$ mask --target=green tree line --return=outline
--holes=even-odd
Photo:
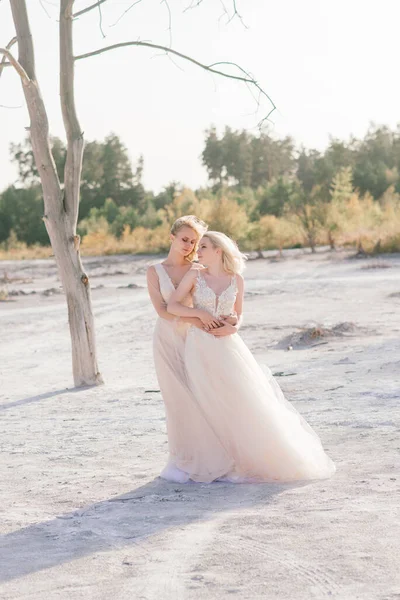
[[[139,250],[159,250],[164,248],[147,232],[162,231],[180,212],[197,211],[214,227],[223,229],[249,249],[260,250],[264,248],[307,244],[313,249],[317,243],[326,241],[334,248],[339,236],[345,234],[351,220],[360,240],[364,232],[380,226],[392,213],[391,223],[398,219],[400,184],[400,125],[396,130],[372,124],[365,138],[345,141],[332,138],[324,152],[296,146],[292,138],[278,139],[267,132],[255,135],[245,131],[234,131],[227,127],[220,136],[213,127],[206,131],[202,160],[209,177],[209,187],[192,192],[176,182],[169,183],[159,195],[145,189],[142,183],[143,157],[139,156],[134,167],[126,148],[118,136],[111,134],[102,142],[96,141],[87,143],[84,154],[78,231],[82,238],[101,232],[118,240],[134,232],[140,237]],[[48,245],[49,241],[42,221],[43,203],[40,184],[29,141],[11,145],[10,153],[18,168],[18,180],[0,194],[0,243],[5,251],[15,240],[29,245]],[[62,141],[54,137],[52,141],[53,156],[62,182],[66,150]]]

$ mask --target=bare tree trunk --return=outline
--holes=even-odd
[[[68,139],[68,154],[66,167],[65,190],[62,190],[50,148],[48,119],[35,73],[34,50],[25,0],[10,0],[11,9],[18,39],[19,61],[27,76],[21,78],[30,118],[30,133],[35,161],[40,175],[43,191],[45,212],[44,219],[56,260],[60,277],[67,300],[72,347],[73,377],[76,386],[98,384],[103,382],[97,366],[94,327],[88,277],[83,271],[79,251],[79,238],[76,234],[76,226],[78,215],[79,192],[83,145],[83,141],[75,115],[73,100],[73,69],[71,28],[72,24],[71,8],[74,0],[62,0],[60,15],[61,57],[61,88],[64,121]]]
[[[305,232],[304,231],[304,236],[308,243],[312,253],[315,253],[316,238],[315,225],[312,218],[309,214],[307,206],[302,206],[300,213],[298,213],[300,219]]]
[[[366,254],[366,252],[363,247],[362,240],[361,236],[360,235],[357,245],[357,256],[365,256]]]
[[[308,246],[309,244],[312,253],[314,254],[315,252],[315,232],[313,227],[312,224],[308,223],[307,234],[308,242]]]
[[[36,78],[34,60],[34,50],[25,0],[10,0],[19,48],[19,62],[10,51],[14,38],[6,48],[0,47],[0,54],[4,56],[0,64],[0,74],[5,66],[15,68],[21,79],[31,121],[30,134],[35,161],[42,184],[45,210],[44,221],[48,232],[67,300],[72,346],[73,370],[75,386],[103,383],[97,364],[93,318],[91,304],[89,281],[82,267],[79,250],[80,238],[75,234],[78,216],[80,182],[84,141],[76,113],[74,97],[74,62],[127,46],[156,49],[190,62],[200,68],[225,78],[243,82],[257,89],[259,96],[268,99],[272,107],[266,116],[261,120],[260,125],[265,122],[276,108],[270,97],[250,74],[234,62],[219,62],[205,64],[168,46],[137,40],[117,43],[76,56],[73,55],[72,31],[73,18],[86,14],[102,5],[107,0],[97,0],[73,14],[74,0],[60,0],[60,92],[62,112],[67,138],[67,158],[65,167],[64,190],[60,184],[50,147],[47,114]],[[237,74],[221,70],[220,65],[234,66],[238,70]],[[219,178],[221,186],[230,179],[221,172]],[[233,0],[233,15],[241,19]],[[268,163],[269,172],[273,167]]]
[[[333,238],[333,233],[330,231],[328,231],[328,239],[330,247],[331,250],[334,251],[336,250],[335,241],[334,236]]]

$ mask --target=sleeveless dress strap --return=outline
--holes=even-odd
[[[159,278],[161,278],[163,276],[164,272],[164,270],[161,264],[162,263],[158,263],[154,265],[156,271]]]
[[[164,269],[163,269],[161,264],[159,263],[158,263],[154,265],[154,269],[155,268],[160,284],[162,282],[160,281],[164,281]]]
[[[232,277],[232,280],[231,284],[233,287],[236,293],[237,289],[237,280],[236,275],[235,273]]]

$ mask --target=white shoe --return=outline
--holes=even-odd
[[[181,483],[187,483],[189,479],[189,474],[185,472],[180,469],[172,462],[168,462],[168,463],[160,473],[160,477],[165,480],[170,482]]]

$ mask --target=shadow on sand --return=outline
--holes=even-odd
[[[150,537],[169,529],[212,518],[216,513],[269,503],[273,497],[289,489],[305,485],[311,482],[290,484],[233,484],[218,482],[207,484],[190,483],[185,485],[170,483],[159,478],[127,493],[57,517],[51,520],[35,524],[0,537],[0,581],[6,581],[81,558],[96,553],[143,543]]]
[[[82,386],[78,388],[65,388],[58,390],[51,391],[33,396],[14,401],[14,402],[7,403],[0,405],[0,410],[6,410],[17,406],[29,404],[64,394],[68,394],[81,392],[96,386]]]

